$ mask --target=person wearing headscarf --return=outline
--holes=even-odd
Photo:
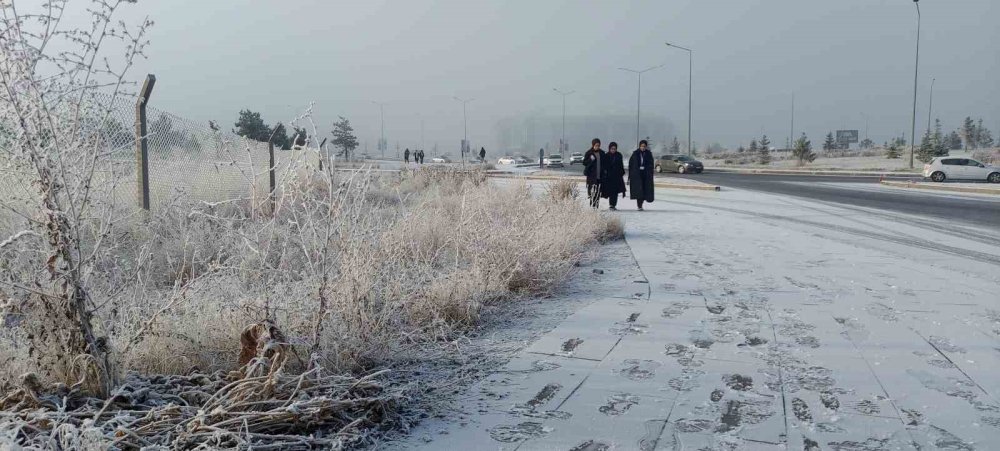
[[[601,197],[607,198],[609,202],[610,210],[616,210],[618,198],[620,196],[624,197],[626,190],[626,186],[624,181],[625,171],[622,154],[618,152],[618,146],[616,142],[611,142],[608,147],[608,152],[606,155],[606,170],[603,179],[600,184],[601,193]]]
[[[639,211],[643,211],[643,206],[644,202],[654,202],[654,187],[653,183],[654,165],[653,157],[651,153],[648,149],[648,144],[646,140],[641,140],[638,148],[632,153],[629,163],[629,184],[630,198],[637,200],[637,206]]]
[[[592,140],[592,147],[585,153],[583,162],[590,205],[595,209],[599,208],[601,193],[601,181],[606,177],[605,173],[606,169],[606,155],[601,148],[601,141],[596,138]]]

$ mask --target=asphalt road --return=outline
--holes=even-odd
[[[880,210],[884,212],[891,212],[930,217],[1000,231],[1000,199],[979,195],[968,195],[940,192],[896,189],[880,186],[877,177],[833,176],[768,175],[706,172],[702,174],[692,175],[669,174],[664,177],[682,177],[730,188],[764,192]]]

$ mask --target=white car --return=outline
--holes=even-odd
[[[924,166],[923,176],[930,179],[935,182],[942,182],[947,179],[987,181],[991,183],[1000,183],[1000,167],[984,164],[978,161],[967,158],[945,157],[936,157]]]
[[[514,157],[510,156],[505,156],[498,159],[498,164],[503,165],[509,165],[516,164],[516,160]]]
[[[450,163],[451,161],[448,157],[444,156],[438,156],[440,157],[436,157],[432,158],[432,163]]]
[[[577,164],[582,164],[584,159],[584,155],[581,153],[572,153],[569,159],[569,163],[570,165]]]
[[[563,163],[562,156],[558,154],[554,154],[547,157],[543,158],[543,165],[547,167],[564,167]]]

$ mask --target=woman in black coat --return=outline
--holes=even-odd
[[[630,157],[629,168],[629,186],[631,194],[631,198],[637,200],[638,211],[643,211],[643,202],[654,202],[654,191],[653,178],[655,161],[654,163],[652,153],[648,150],[648,141],[642,140],[639,145],[639,149],[635,150]]]
[[[611,142],[608,148],[608,152],[606,156],[606,169],[601,185],[601,196],[609,200],[610,210],[616,210],[617,201],[619,195],[624,196],[626,189],[624,179],[625,171],[622,154],[618,152],[618,146],[615,142]]]

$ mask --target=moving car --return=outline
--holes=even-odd
[[[531,160],[530,160],[526,157],[522,155],[518,155],[516,158],[516,164],[526,164],[531,163]],[[535,160],[535,163],[537,163],[537,160]]]
[[[435,157],[431,159],[432,163],[449,163],[452,161],[446,156],[438,156],[440,157]]]
[[[944,157],[936,157],[924,166],[923,176],[930,179],[935,182],[942,182],[947,179],[987,181],[991,183],[1000,183],[1000,167],[985,164],[973,159],[966,158]]]
[[[510,156],[505,156],[498,159],[498,164],[505,165],[509,165],[516,164],[516,160],[514,157]]]
[[[562,156],[558,154],[554,154],[543,158],[543,165],[547,167],[564,167]]]
[[[688,173],[702,173],[704,169],[703,163],[688,156],[675,154],[667,154],[658,158],[656,164],[655,169],[657,173],[668,172],[676,172],[681,174]]]
[[[578,153],[572,153],[569,159],[569,163],[570,165],[577,164],[582,164],[583,162],[584,156],[582,153],[576,152]]]

